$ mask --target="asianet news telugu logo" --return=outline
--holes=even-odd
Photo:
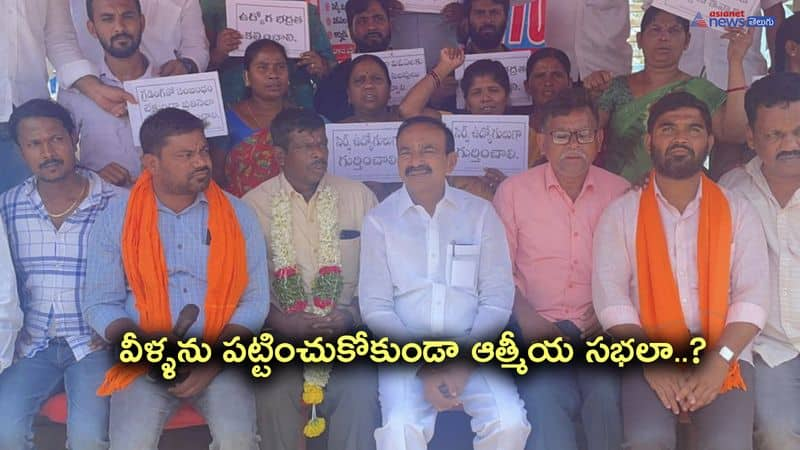
[[[748,27],[773,27],[777,24],[774,16],[746,16],[744,10],[734,10],[730,11],[710,11],[707,21],[699,11],[691,23],[691,27],[702,28]]]

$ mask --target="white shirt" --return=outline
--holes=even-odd
[[[800,352],[800,191],[796,191],[786,206],[782,208],[773,195],[761,170],[762,161],[756,157],[743,168],[739,168],[727,173],[719,183],[744,196],[757,212],[764,230],[768,247],[770,275],[770,308],[766,325],[755,341],[754,349],[771,368],[796,357]]]
[[[112,115],[101,108],[89,98],[74,89],[59,91],[58,102],[68,109],[72,115],[79,134],[79,153],[81,165],[95,171],[99,171],[112,162],[120,165],[126,169],[134,181],[141,172],[141,159],[142,151],[140,147],[134,145],[130,121],[127,116],[119,118]],[[104,84],[121,88],[123,84],[114,74],[103,59],[101,61],[99,78]],[[139,79],[153,78],[157,76],[154,72],[159,68],[151,64]]]
[[[14,356],[15,343],[18,332],[21,328],[23,318],[19,303],[14,267],[9,248],[8,239],[3,221],[0,219],[0,373],[12,364]]]
[[[547,2],[546,14],[545,37],[546,45],[560,49],[568,55],[572,65],[571,75],[573,80],[586,77],[593,72],[606,69],[616,75],[622,75],[631,73],[632,57],[632,49],[627,40],[631,31],[628,0],[558,0]]]
[[[81,77],[95,73],[90,63],[81,56],[74,29],[70,20],[67,2],[60,0],[0,0],[0,77],[0,122],[7,122],[12,111],[13,104],[18,106],[31,99],[48,97],[47,83],[48,77],[46,59],[50,60],[57,70],[59,79],[63,86],[70,86]]]
[[[705,73],[704,77],[723,90],[728,89],[728,68],[727,51],[729,40],[720,38],[724,31],[706,28],[690,27],[691,38],[688,48],[683,54],[679,63],[679,69],[693,76],[700,76],[705,68]],[[746,53],[744,61],[745,80],[748,85],[752,83],[755,77],[766,75],[768,69],[766,61],[761,51],[763,28],[755,27],[753,43]],[[782,0],[760,0],[762,11],[782,2]],[[643,8],[649,7],[651,0],[645,0]]]
[[[368,213],[363,223],[359,285],[359,302],[363,320],[374,333],[398,341],[419,340],[424,338],[453,339],[463,345],[470,345],[479,340],[494,339],[508,322],[513,304],[514,286],[509,252],[503,225],[489,202],[466,192],[447,186],[443,197],[439,202],[432,217],[419,205],[414,205],[405,187],[395,192]],[[466,272],[455,269],[453,250],[473,254],[459,257],[458,269],[473,268],[475,273],[470,285],[456,281]]]
[[[593,269],[592,286],[594,307],[603,329],[625,324],[641,325],[639,317],[639,298],[636,249],[637,223],[641,190],[629,192],[610,204],[601,217],[595,231],[593,250]],[[762,329],[765,323],[769,305],[768,264],[766,245],[761,227],[755,212],[744,198],[722,189],[730,207],[732,222],[732,232],[729,301],[726,323],[739,322],[751,323]],[[698,189],[697,195],[681,213],[666,200],[656,185],[656,197],[667,243],[672,270],[676,280],[684,319],[692,335],[699,335],[703,332],[697,272],[697,243],[702,189]],[[751,343],[740,354],[741,359],[752,362]]]
[[[140,0],[142,12],[145,17],[145,28],[142,39],[141,48],[143,52],[152,57],[151,63],[157,70],[165,63],[176,59],[175,53],[176,49],[181,57],[189,58],[195,62],[200,72],[206,71],[209,61],[209,45],[205,32],[199,0]],[[78,41],[83,54],[99,67],[104,57],[103,49],[97,38],[90,34],[87,27],[88,17],[85,0],[69,0],[73,22],[77,31]]]

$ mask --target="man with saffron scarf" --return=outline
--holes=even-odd
[[[144,171],[128,196],[110,205],[106,213],[99,218],[88,250],[87,293],[82,309],[89,324],[108,341],[116,342],[128,331],[147,336],[163,336],[172,332],[180,310],[192,303],[200,309],[198,318],[188,331],[186,337],[198,337],[212,345],[237,335],[245,336],[259,331],[266,318],[269,301],[265,244],[256,217],[244,203],[224,193],[211,179],[211,163],[208,144],[203,134],[204,122],[185,111],[167,107],[145,120],[140,131]],[[155,449],[165,422],[183,400],[188,400],[203,414],[209,426],[213,441],[212,448],[224,450],[257,449],[255,402],[250,384],[233,369],[209,364],[190,368],[187,378],[172,387],[149,381],[144,368],[118,365],[110,370],[98,391],[99,395],[112,395],[109,432],[111,447],[115,449]]]
[[[716,186],[702,172],[703,162],[713,144],[710,112],[704,103],[687,92],[670,93],[651,106],[645,142],[656,170],[645,189],[629,192],[609,206],[601,217],[595,233],[592,289],[595,309],[602,327],[615,337],[670,343],[686,351],[692,336],[703,336],[708,346],[699,363],[648,365],[625,372],[621,385],[625,444],[630,449],[658,448],[675,449],[676,441],[675,427],[679,414],[688,414],[693,425],[697,448],[751,449],[754,403],[751,343],[765,323],[768,307],[768,260],[765,240],[759,219],[746,200]]]

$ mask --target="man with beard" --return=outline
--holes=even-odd
[[[499,52],[508,50],[502,42],[506,30],[506,26],[510,4],[509,0],[465,0],[463,6],[468,29],[465,52],[469,54]]]
[[[0,377],[0,449],[33,449],[33,421],[42,404],[54,393],[66,391],[68,401],[67,446],[72,449],[108,449],[108,401],[94,394],[112,362],[109,352],[103,349],[80,309],[88,294],[85,280],[90,234],[98,217],[121,190],[105,182],[94,172],[77,168],[75,127],[68,111],[50,100],[34,99],[19,106],[10,117],[11,132],[33,176],[0,196],[0,210],[8,237],[17,278],[20,302],[24,316],[24,323],[17,340],[15,361]]]
[[[371,53],[389,50],[391,39],[391,25],[390,10],[391,0],[348,0],[345,7],[350,35],[356,46],[355,53]],[[353,114],[352,108],[348,101],[346,91],[351,68],[351,61],[349,60],[336,66],[320,83],[314,99],[314,105],[317,112],[333,122],[338,122]]]
[[[453,133],[438,120],[424,115],[404,121],[397,132],[398,170],[404,185],[367,214],[363,224],[359,283],[359,304],[363,320],[377,338],[387,337],[395,342],[418,341],[426,339],[456,341],[463,352],[479,341],[496,339],[510,318],[514,292],[511,265],[503,225],[489,202],[466,192],[449,186],[445,178],[455,168],[457,161]],[[383,366],[378,369],[379,393],[383,424],[375,433],[378,450],[424,450],[432,437],[438,412],[460,407],[470,416],[476,450],[522,450],[530,430],[522,403],[510,375],[495,367],[466,365],[460,362],[446,365],[401,365]]]
[[[501,184],[494,198],[494,204],[505,226],[517,289],[512,313],[525,342],[562,336],[577,345],[581,340],[592,340],[602,331],[592,306],[591,274],[594,227],[606,206],[625,192],[630,186],[623,178],[592,165],[603,143],[603,130],[597,128],[597,115],[584,89],[571,88],[563,91],[552,100],[541,105],[537,118],[540,131],[535,137],[549,162],[507,179]],[[617,372],[571,366],[561,368],[545,367],[516,380],[533,429],[526,448],[530,450],[577,449],[580,435],[585,435],[589,450],[621,447],[622,426],[619,408],[619,380]]]
[[[800,409],[797,404],[800,393],[800,291],[800,163],[800,74],[780,72],[756,81],[746,94],[745,101],[749,124],[747,135],[749,147],[754,149],[757,156],[744,167],[735,169],[724,176],[719,183],[746,197],[757,211],[766,234],[769,256],[771,306],[764,331],[755,339],[756,442],[759,448],[769,450],[800,448]]]
[[[287,109],[278,114],[270,127],[273,141],[278,151],[281,173],[246,194],[243,200],[253,208],[261,223],[265,239],[271,242],[267,252],[273,257],[269,272],[272,287],[270,313],[266,325],[284,340],[300,341],[318,336],[333,339],[343,334],[354,333],[361,322],[356,294],[358,282],[360,231],[364,215],[378,203],[374,195],[364,184],[327,174],[328,152],[324,121],[316,114],[307,110]],[[325,388],[324,400],[315,411],[329,423],[325,434],[319,438],[328,450],[375,449],[374,433],[380,419],[377,395],[377,377],[373,366],[334,365]],[[302,403],[304,378],[299,368],[285,367],[256,389],[256,400],[261,448],[267,450],[295,450],[309,413]],[[283,268],[281,242],[286,242],[294,248],[294,264],[303,288],[300,298],[286,296],[286,290],[278,289],[279,275]],[[324,272],[332,263],[341,275],[341,289],[331,305],[320,309],[319,304],[325,296],[316,290]],[[276,203],[282,199],[286,202],[286,217],[277,217]],[[335,238],[327,247],[326,236]],[[280,227],[288,219],[291,227]],[[301,299],[306,306],[296,306]]]
[[[75,119],[80,142],[80,164],[97,172],[106,181],[119,186],[128,187],[133,184],[141,171],[141,149],[133,144],[130,122],[127,117],[117,117],[107,112],[76,90],[70,89],[59,92],[58,101],[70,111]],[[140,0],[92,0],[87,3],[90,19],[87,24],[89,31],[100,43],[104,51],[104,57],[99,68],[99,77],[102,83],[121,88],[126,81],[156,77],[159,70],[139,48],[145,26],[145,17],[141,14]]]
[[[184,335],[188,338],[196,337],[213,346],[239,335],[246,343],[249,336],[260,330],[266,317],[269,294],[266,276],[266,250],[256,217],[245,204],[222,191],[211,179],[211,160],[202,120],[183,110],[168,107],[146,118],[140,131],[144,170],[130,192],[111,204],[99,218],[90,240],[86,269],[87,295],[81,306],[87,323],[106,340],[117,343],[127,331],[140,336],[161,337],[171,335],[184,307],[191,304],[198,306],[199,316]],[[144,376],[146,367],[117,364],[109,370],[96,394],[111,397],[109,432],[111,449],[156,449],[164,423],[184,399],[190,401],[204,417],[210,429],[214,449],[257,450],[255,404],[251,385],[237,369],[211,363],[183,368],[174,386],[155,382]]]
[[[714,142],[708,106],[686,91],[667,94],[650,107],[645,142],[653,161],[654,171],[646,188],[629,192],[610,205],[602,215],[595,232],[592,288],[595,311],[604,329],[615,338],[670,343],[678,350],[676,356],[688,355],[691,337],[703,337],[708,347],[698,364],[666,362],[634,368],[623,374],[621,385],[624,439],[627,449],[676,448],[676,423],[680,414],[690,415],[697,448],[749,449],[752,445],[754,406],[752,341],[766,322],[769,299],[768,255],[763,231],[758,217],[746,200],[720,188],[702,173],[703,163]]]

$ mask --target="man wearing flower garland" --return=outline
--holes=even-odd
[[[328,154],[324,122],[317,114],[306,110],[288,109],[277,115],[270,128],[282,170],[281,174],[261,184],[243,198],[256,212],[269,245],[272,303],[267,326],[284,339],[292,340],[321,336],[329,338],[352,332],[361,321],[355,295],[358,277],[360,233],[363,217],[377,202],[375,196],[364,184],[326,174]],[[255,391],[262,448],[272,450],[296,449],[300,439],[322,436],[328,450],[363,450],[376,448],[373,433],[379,422],[376,371],[371,367],[318,365],[304,367],[303,374],[291,367],[283,367]],[[306,405],[311,405],[311,420],[303,427],[309,415]]]
[[[185,333],[185,337],[198,337],[212,345],[239,335],[243,337],[259,331],[266,317],[269,294],[266,276],[266,250],[256,217],[245,204],[222,191],[211,179],[211,161],[202,120],[183,110],[167,107],[147,118],[140,129],[144,170],[129,194],[112,203],[96,223],[88,246],[86,296],[82,305],[87,322],[108,341],[115,342],[131,330],[139,336],[164,336],[172,333],[184,307],[193,303],[200,309],[198,318]],[[115,450],[156,448],[165,422],[183,400],[190,401],[207,421],[213,441],[212,448],[223,450],[257,450],[255,402],[250,382],[235,369],[210,363],[189,368],[186,378],[171,387],[151,381],[145,375],[146,367],[117,365],[109,370],[97,394],[112,395],[109,430],[111,446]]]
[[[514,284],[504,226],[489,202],[448,185],[445,178],[455,168],[457,160],[453,135],[439,120],[420,116],[406,120],[397,131],[398,171],[405,185],[368,214],[364,221],[359,292],[361,312],[365,322],[378,338],[385,336],[396,342],[427,339],[453,340],[459,343],[462,355],[477,341],[495,339],[508,322],[513,304]],[[437,412],[461,406],[471,417],[475,450],[522,450],[530,431],[525,409],[510,375],[488,366],[470,367],[460,363],[446,366],[394,366],[379,368],[379,387],[383,425],[375,434],[378,450],[424,450],[432,437]]]

